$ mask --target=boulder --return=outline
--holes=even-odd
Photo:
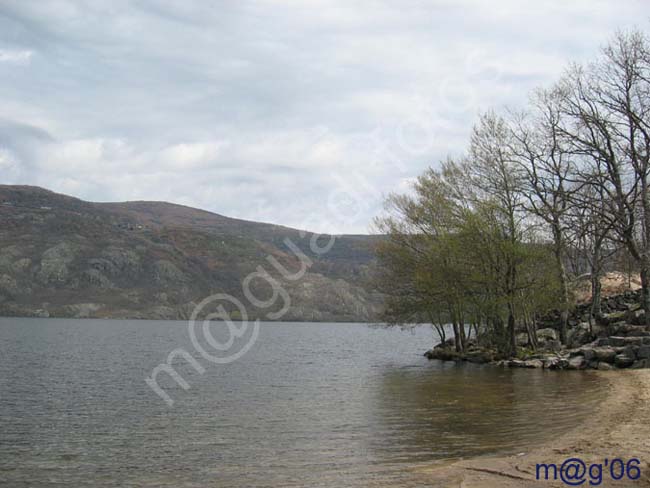
[[[548,369],[553,369],[553,367],[558,359],[558,357],[554,356],[547,356],[542,359],[543,364],[543,368]]]
[[[455,350],[447,348],[441,347],[436,347],[423,354],[428,359],[433,359],[445,361],[454,361],[459,359],[459,355]]]
[[[602,321],[605,324],[614,324],[625,320],[628,311],[617,311],[611,313],[603,314]]]
[[[517,359],[512,359],[507,362],[507,364],[509,367],[518,368],[522,368],[526,367],[525,361]]]
[[[613,336],[609,338],[610,340],[610,345],[616,347],[624,347],[630,345],[634,345],[638,346],[642,345],[644,341],[644,337],[631,337]]]
[[[568,369],[574,370],[578,370],[585,369],[587,366],[587,362],[584,357],[585,356],[576,356],[574,357],[569,359],[568,363]]]
[[[527,368],[543,368],[544,365],[541,359],[531,359],[529,360],[524,361],[526,369]]]
[[[595,358],[600,362],[613,363],[617,354],[615,350],[610,347],[598,347],[593,349],[594,354]]]
[[[646,359],[641,359],[634,362],[631,367],[633,369],[644,369],[650,367],[650,360]]]
[[[595,353],[593,348],[586,347],[582,347],[579,351],[582,355],[586,361],[590,361],[594,359],[595,357]]]
[[[645,359],[650,359],[650,345],[644,345],[640,346],[637,352],[637,356],[640,360]]]
[[[623,322],[619,325],[615,323],[616,327],[613,326],[609,328],[612,331],[612,335],[616,336],[620,336],[637,335],[636,332],[640,330],[646,330],[643,326],[636,325],[632,325],[626,322]]]
[[[69,273],[69,266],[75,258],[77,250],[76,245],[66,242],[62,242],[48,249],[43,253],[40,264],[40,268],[36,276],[37,280],[44,285],[49,286],[55,283],[63,283],[68,279]]]
[[[591,339],[591,335],[589,331],[589,323],[580,323],[575,327],[569,330],[567,336],[567,342],[570,347],[577,347],[590,341]]]
[[[621,327],[615,331],[614,335],[621,336],[635,337],[639,337],[650,336],[650,332],[646,328],[645,326],[639,325],[632,325],[626,324],[625,326]]]
[[[626,355],[634,359],[638,358],[637,357],[637,353],[640,347],[640,346],[633,345],[629,345],[624,347],[622,352],[621,353]]]
[[[598,370],[606,370],[604,371],[612,370],[613,368],[613,366],[605,362],[598,362],[597,367]]]
[[[615,365],[619,368],[627,368],[633,365],[635,361],[634,357],[631,357],[625,354],[618,354],[615,358]]]
[[[539,341],[543,342],[554,341],[558,341],[558,335],[556,330],[551,328],[545,328],[537,330],[537,337]]]
[[[466,353],[465,357],[467,361],[473,363],[482,364],[490,362],[494,360],[494,353],[488,350],[476,349]]]
[[[559,357],[552,361],[551,363],[548,367],[549,369],[556,370],[561,370],[568,369],[570,364],[568,359]]]
[[[642,309],[638,309],[636,310],[632,310],[627,313],[627,320],[630,324],[637,325],[645,325],[645,311]]]
[[[601,347],[606,346],[610,346],[611,344],[610,338],[608,337],[603,337],[596,340],[596,346]]]

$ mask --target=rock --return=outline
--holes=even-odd
[[[8,275],[4,274],[0,276],[0,290],[4,291],[11,295],[15,295],[21,291],[15,279]]]
[[[615,350],[610,347],[598,347],[593,349],[594,354],[595,358],[600,362],[613,363],[617,354]]]
[[[559,357],[554,360],[547,366],[549,369],[556,370],[561,370],[568,369],[570,364],[568,359]]]
[[[93,303],[82,303],[78,304],[67,305],[64,309],[65,309],[66,316],[70,316],[76,318],[89,318],[94,316],[94,313],[101,309],[104,305]]]
[[[644,369],[650,367],[650,360],[646,359],[641,359],[634,362],[631,367],[633,369]]]
[[[473,363],[482,364],[490,362],[494,360],[494,352],[487,350],[478,349],[468,352],[465,357],[467,361]]]
[[[507,361],[506,360],[507,365],[512,368],[527,368],[531,369],[536,368],[543,368],[543,362],[538,359],[523,360],[517,359],[512,359]]]
[[[189,279],[178,267],[168,260],[159,260],[154,263],[154,279],[157,283],[164,284],[172,284],[185,283],[189,281]]]
[[[643,337],[627,337],[613,336],[609,338],[611,346],[618,347],[622,347],[630,345],[634,345],[639,346],[643,344]]]
[[[435,347],[424,354],[429,360],[434,359],[444,361],[455,361],[460,359],[460,356],[455,350],[444,347]]]
[[[595,354],[594,349],[586,347],[582,347],[579,351],[581,352],[583,356],[586,361],[590,361],[594,359],[595,358]]]
[[[629,345],[624,347],[622,352],[621,353],[625,355],[634,359],[638,358],[637,357],[637,353],[639,349],[640,346],[633,345]]]
[[[626,317],[627,313],[627,311],[619,311],[615,312],[606,314],[603,314],[602,320],[604,324],[615,324],[613,323],[624,321]]]
[[[639,329],[644,329],[643,327],[636,325],[631,325],[628,323],[624,322],[619,325],[615,323],[616,327],[613,326],[609,329],[613,332],[612,335],[617,336],[621,336],[636,335],[632,333]]]
[[[523,360],[515,359],[511,359],[513,360],[509,360],[507,364],[508,364],[509,367],[520,368],[526,367],[525,363]]]
[[[598,370],[606,370],[604,371],[612,370],[613,368],[613,366],[605,362],[598,362],[597,367]]]
[[[640,346],[637,352],[637,357],[640,359],[650,359],[650,345],[643,345],[641,346]]]
[[[625,321],[617,321],[619,322],[610,323],[608,327],[609,332],[610,330],[610,335],[626,335],[624,334],[620,334],[615,331],[621,330],[625,330],[630,325]]]
[[[568,360],[568,369],[575,370],[585,369],[587,365],[587,361],[585,360],[584,356],[576,356]]]
[[[621,347],[625,345],[625,337],[615,336],[611,336],[609,339],[609,344],[614,347]]]
[[[633,325],[625,324],[625,325],[616,329],[613,335],[620,336],[635,337],[639,337],[650,336],[650,332],[646,328],[645,326],[639,325]]]
[[[567,342],[570,347],[577,347],[590,341],[591,335],[589,331],[589,323],[580,323],[575,327],[569,330],[567,336]]]
[[[516,337],[516,342],[518,346],[524,346],[528,345],[529,341],[528,340],[528,334],[526,333],[518,333]]]
[[[46,250],[41,257],[40,269],[37,274],[37,279],[45,285],[53,283],[61,283],[67,280],[69,272],[69,267],[75,256],[76,250],[75,246],[66,242],[63,242],[55,246]]]
[[[23,273],[28,271],[32,264],[32,263],[31,259],[27,258],[21,258],[16,261],[12,264],[11,269],[13,272],[18,274]]]
[[[98,270],[94,268],[90,268],[85,271],[81,274],[80,286],[85,287],[89,285],[95,287],[105,289],[110,289],[115,287],[112,282]]]
[[[630,324],[637,325],[645,325],[645,311],[642,309],[638,309],[636,310],[632,310],[627,313],[627,320]]]
[[[610,346],[611,344],[610,338],[608,337],[604,337],[606,338],[601,338],[597,339],[596,344],[596,346],[601,347],[606,346]]]
[[[605,335],[606,328],[602,326],[597,324],[593,324],[592,327],[592,332],[594,337],[602,336]]]
[[[544,365],[541,359],[531,359],[529,360],[524,361],[526,369],[527,368],[543,368]]]
[[[553,341],[557,341],[558,337],[556,330],[551,328],[545,328],[543,329],[539,329],[537,332],[537,337],[539,341],[544,342]]]
[[[620,368],[627,368],[633,365],[635,361],[635,359],[625,354],[618,354],[615,358],[615,365]]]

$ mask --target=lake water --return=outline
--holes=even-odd
[[[424,325],[411,332],[353,324],[264,323],[255,344],[243,357],[230,364],[211,364],[194,351],[185,322],[22,319],[0,319],[0,486],[51,486],[298,487],[419,486],[413,469],[422,464],[489,453],[516,452],[576,425],[595,406],[605,386],[595,374],[576,372],[559,373],[536,370],[507,370],[489,366],[461,365],[426,360],[422,355],[435,339],[432,330]],[[159,382],[176,402],[170,409],[143,380],[179,346],[192,353],[206,370],[200,375],[181,358],[173,365],[191,387],[184,390],[162,373]]]

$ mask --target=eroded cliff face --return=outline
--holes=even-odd
[[[90,203],[34,187],[0,186],[0,315],[74,317],[186,319],[198,302],[215,293],[227,293],[242,301],[250,318],[268,319],[268,313],[278,313],[289,303],[281,319],[300,321],[373,321],[378,312],[382,298],[370,287],[375,236],[341,236],[327,253],[317,255],[309,249],[310,234],[279,226],[243,221],[177,205],[157,202],[135,202],[119,204]],[[262,267],[282,290],[277,300],[266,308],[250,302],[243,290],[244,278]],[[273,289],[269,281],[258,277],[249,281],[248,288],[260,302],[272,297]],[[292,275],[304,265],[298,255],[286,243],[287,238],[308,257],[309,266],[299,279]]]

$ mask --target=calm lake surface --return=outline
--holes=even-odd
[[[191,344],[186,322],[23,319],[0,319],[0,486],[34,486],[315,487],[414,486],[414,467],[453,458],[492,453],[525,451],[540,440],[575,426],[596,404],[605,387],[596,375],[578,372],[562,373],[431,362],[421,356],[435,338],[430,328],[423,325],[412,332],[353,324],[264,323],[255,344],[243,357],[230,364],[214,364],[202,359]],[[160,383],[176,402],[170,409],[143,380],[179,346],[192,353],[206,370],[201,376],[181,358],[173,365],[191,387],[185,391],[161,372]]]

